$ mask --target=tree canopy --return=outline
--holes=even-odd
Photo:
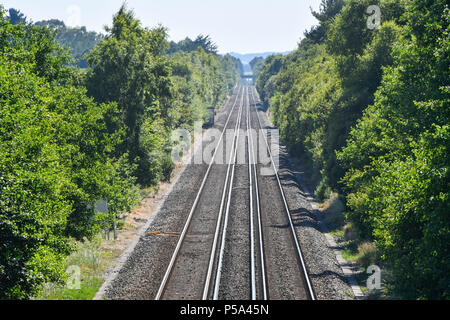
[[[257,81],[257,88],[266,106],[270,108],[274,121],[280,129],[281,135],[291,152],[306,155],[317,182],[316,194],[323,199],[333,190],[340,192],[347,200],[347,218],[359,229],[361,238],[375,241],[383,265],[393,273],[387,287],[393,295],[413,299],[449,299],[450,283],[448,275],[450,224],[449,213],[449,88],[449,8],[446,1],[407,0],[403,1],[384,0],[374,1],[347,0],[343,1],[322,0],[320,12],[312,12],[320,24],[306,33],[297,50],[284,58],[275,56],[265,61]],[[368,28],[367,22],[370,17],[366,9],[371,5],[378,5],[382,13],[380,28]]]

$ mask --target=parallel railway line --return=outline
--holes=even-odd
[[[280,193],[282,197],[286,215],[289,221],[289,228],[291,232],[292,236],[293,243],[296,249],[297,255],[305,283],[306,283],[307,291],[310,300],[314,300],[316,299],[314,291],[311,283],[306,265],[296,232],[292,219],[288,203],[282,186],[278,170],[276,166],[268,143],[266,137],[264,137],[265,144],[267,148],[271,162],[272,167],[276,178]],[[259,129],[262,130],[263,128],[258,112],[259,111],[255,111],[256,117],[258,121]],[[252,98],[255,108],[257,105],[255,97],[254,92],[252,87],[251,94]]]
[[[185,289],[182,276],[184,267],[196,262],[198,267],[197,283],[188,297],[194,299],[241,299],[262,300],[283,298],[281,294],[270,293],[282,291],[273,288],[280,284],[270,280],[276,278],[270,274],[284,272],[281,268],[272,271],[271,266],[278,266],[269,260],[277,259],[282,261],[282,257],[275,257],[269,247],[272,241],[268,235],[274,227],[268,222],[273,216],[287,220],[288,228],[277,228],[275,232],[282,232],[286,239],[290,236],[292,248],[287,251],[291,256],[295,253],[298,265],[281,266],[299,274],[292,278],[297,282],[293,286],[304,293],[293,294],[287,298],[315,299],[314,293],[301,250],[277,168],[272,155],[267,137],[263,137],[265,147],[269,155],[278,191],[272,189],[273,193],[278,192],[282,203],[278,204],[285,213],[263,208],[264,195],[260,188],[269,180],[260,176],[262,165],[258,162],[257,141],[251,131],[264,129],[257,108],[257,101],[253,87],[238,87],[236,96],[211,160],[181,233],[156,295],[155,299],[178,299]],[[199,236],[191,230],[197,220],[204,223],[208,209],[202,206],[206,199],[204,193],[206,184],[214,185],[221,188],[220,204],[207,216],[209,229]],[[226,166],[213,163],[221,146],[225,145],[225,131],[233,128],[232,145]],[[216,175],[224,179],[220,181],[209,181],[213,170],[223,170]],[[244,195],[238,188],[244,183],[248,193]],[[194,260],[192,252],[202,252],[201,257]],[[238,154],[245,158],[245,164],[238,163]],[[249,234],[238,237],[234,236],[240,231]],[[242,266],[242,255],[247,257],[246,265]],[[237,265],[242,272],[231,272]],[[249,280],[241,283],[237,280],[245,278]],[[233,291],[231,285],[240,287]],[[240,153],[245,149],[245,155]],[[242,174],[236,176],[237,171]]]

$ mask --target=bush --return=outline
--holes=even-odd
[[[332,193],[332,189],[328,186],[326,180],[322,180],[317,188],[315,192],[315,194],[320,200],[324,200],[330,197]]]
[[[325,211],[325,216],[324,220],[329,228],[340,228],[345,222],[344,209],[344,205],[337,193],[332,193],[326,201],[324,205],[326,210]]]
[[[175,166],[172,160],[171,155],[168,154],[167,153],[163,159],[162,169],[163,181],[170,182],[172,173],[173,169],[174,171]]]
[[[359,263],[365,268],[369,267],[371,265],[375,264],[377,259],[377,251],[375,247],[372,243],[368,242],[365,242],[359,245],[358,246],[358,263]]]
[[[344,227],[343,234],[344,232],[344,240],[347,241],[353,241],[357,239],[358,239],[359,234],[358,231],[355,226],[351,223],[347,223]]]

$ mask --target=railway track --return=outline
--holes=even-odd
[[[221,165],[215,165],[214,162],[221,147],[225,144],[224,139],[225,133],[228,128],[233,125],[232,117],[237,106],[238,108],[238,116],[241,112],[242,108],[241,94],[243,96],[243,88],[239,88],[233,105],[230,111],[220,136],[219,141],[215,147],[214,152],[202,181],[202,182],[188,216],[172,256],[156,295],[155,300],[165,299],[175,299],[179,298],[179,285],[174,276],[175,262],[180,260],[179,255],[188,233],[192,234],[196,232],[192,230],[191,224],[193,219],[201,219],[201,206],[200,201],[202,198],[204,190],[212,171],[215,169],[223,169],[218,167]],[[237,132],[237,122],[234,126],[234,132]],[[229,164],[226,176],[228,177],[230,168]],[[183,273],[182,267],[179,273]],[[187,259],[188,262],[193,259]],[[194,250],[198,250],[198,248],[194,248]]]
[[[279,299],[316,299],[309,278],[281,182],[269,145],[268,137],[264,136],[258,140],[257,132],[265,128],[262,124],[257,108],[259,104],[253,87],[239,87],[232,106],[197,194],[158,289],[155,299],[183,299],[224,300],[233,299],[256,300]],[[262,165],[258,160],[258,148],[261,144],[267,149],[274,174],[270,176],[261,176]],[[225,145],[230,145],[231,149],[225,152],[226,164],[216,164],[215,160]],[[277,238],[285,240],[281,244],[277,244]],[[272,204],[267,206],[267,198]]]
[[[279,191],[283,201],[285,217],[287,218],[292,241],[293,245],[295,248],[297,260],[303,282],[304,288],[306,292],[307,298],[311,300],[315,300],[316,298],[309,276],[297,235],[293,221],[291,215],[288,203],[283,189],[278,169],[274,161],[271,150],[267,141],[267,138],[263,135],[266,148],[269,155],[272,168],[273,168]],[[261,105],[260,101],[257,101],[255,97],[258,95],[255,88],[253,86],[251,89],[251,95],[253,103],[254,109],[254,113],[256,116],[258,128],[259,130],[263,130],[264,128],[261,121],[258,110],[256,108]]]

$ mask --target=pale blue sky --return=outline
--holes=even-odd
[[[223,1],[211,0],[127,0],[128,7],[134,9],[138,18],[142,21],[144,26],[154,26],[160,23],[169,29],[170,39],[177,41],[183,39],[187,36],[194,38],[199,34],[209,34],[218,45],[220,53],[231,52],[248,53],[272,51],[287,51],[295,49],[299,40],[305,30],[318,23],[310,12],[310,7],[317,11],[321,0],[227,0]],[[122,4],[124,0],[0,0],[1,4],[6,8],[13,7],[20,10],[34,21],[44,20],[55,18],[65,21],[69,25],[78,24],[86,26],[88,30],[103,31],[103,26],[111,24],[112,16]]]

